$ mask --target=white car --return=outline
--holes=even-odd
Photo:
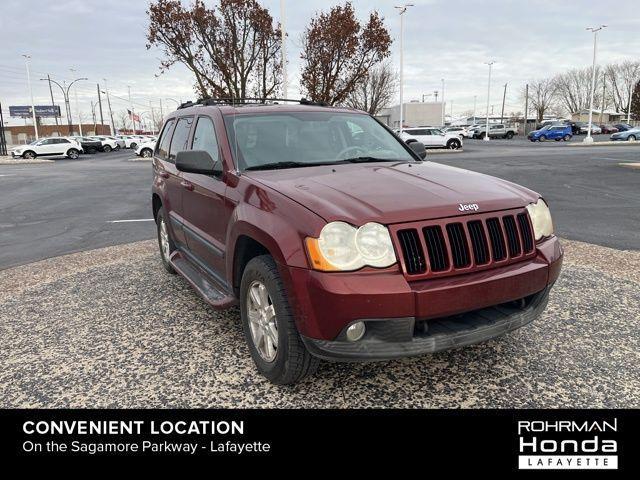
[[[130,148],[134,149],[137,148],[138,144],[142,143],[142,139],[138,136],[128,135],[121,135],[123,136],[118,136],[117,138],[124,141],[125,143],[125,147],[123,148]]]
[[[138,145],[134,153],[138,156],[146,158],[151,158],[155,149],[156,144],[156,140],[149,140]]]
[[[594,124],[592,124],[591,132],[593,136],[594,135],[601,134],[602,132],[602,128]],[[589,128],[588,124],[584,124],[586,125],[581,126],[579,130],[581,134],[587,134],[589,129]]]
[[[463,143],[461,138],[456,132],[452,133],[446,133],[437,128],[431,127],[419,127],[415,128],[409,128],[403,129],[401,137],[406,143],[410,143],[413,141],[418,141],[423,143],[426,148],[446,148],[456,150],[462,148]]]
[[[74,139],[66,137],[50,137],[48,138],[42,138],[27,145],[16,147],[11,150],[11,154],[13,158],[20,157],[26,159],[32,159],[39,156],[63,156],[76,160],[83,151],[79,142]]]
[[[118,144],[117,140],[113,139],[103,136],[91,136],[90,138],[101,142],[104,152],[109,152],[113,150],[117,150],[120,148]]]
[[[462,138],[468,138],[472,135],[469,131],[467,127],[463,126],[450,126],[452,127],[448,127],[443,131],[446,133],[452,133],[456,134]]]

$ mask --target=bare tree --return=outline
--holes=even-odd
[[[559,74],[552,79],[558,100],[565,109],[571,113],[576,113],[584,109],[589,109],[592,67],[580,69],[572,69],[564,73]],[[596,84],[596,93],[594,97],[594,105],[599,104],[598,81]],[[598,67],[596,67],[596,78],[601,78]]]
[[[208,8],[202,0],[197,0],[188,8],[183,6],[180,0],[158,0],[149,6],[148,14],[150,22],[147,34],[148,48],[155,46],[162,49],[165,57],[161,62],[161,74],[178,62],[184,65],[195,75],[195,92],[204,97],[227,97],[242,98],[253,95],[263,98],[275,95],[282,84],[280,29],[274,22],[268,10],[260,5],[256,0],[221,0],[217,7]]]
[[[130,117],[127,109],[123,109],[125,110],[118,111],[116,115],[116,125],[121,129],[129,130],[131,127],[131,119]]]
[[[631,116],[636,120],[640,119],[640,80],[635,85],[632,96],[631,107]]]
[[[554,104],[556,92],[556,82],[552,79],[545,79],[533,80],[529,82],[529,100],[531,107],[535,110],[537,119],[538,122],[542,122],[544,116]],[[523,91],[522,95],[524,98],[525,92]]]
[[[348,106],[365,111],[373,115],[377,115],[381,109],[389,106],[397,90],[397,76],[388,62],[373,68],[369,73],[365,81],[360,82],[349,96],[346,102]]]
[[[636,61],[625,61],[620,63],[607,65],[605,68],[607,83],[606,91],[608,92],[607,99],[617,112],[627,111],[629,100],[629,92],[639,79],[640,73],[640,62]]]
[[[352,4],[348,2],[344,4],[332,7],[328,13],[322,12],[313,17],[302,38],[302,55],[303,62],[300,85],[312,100],[335,104],[343,103],[360,83],[364,82],[372,68],[390,55],[391,38],[381,16],[375,11],[371,13],[367,22],[364,26],[357,20]]]

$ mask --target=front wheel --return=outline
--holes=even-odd
[[[544,135],[543,135],[539,137],[539,141],[541,142],[545,142],[547,139],[548,138]]]
[[[131,143],[129,148],[135,150],[137,146],[137,143],[133,142]]]
[[[110,145],[106,145],[103,147],[103,151],[107,153],[111,152],[112,151],[112,147]]]
[[[160,208],[156,216],[157,234],[162,263],[166,271],[174,275],[176,272],[169,261],[171,255],[175,249],[175,246],[169,234],[167,222],[163,208]]]
[[[242,323],[246,341],[257,369],[270,381],[275,384],[293,384],[314,373],[320,361],[308,352],[298,333],[285,288],[273,258],[267,254],[253,258],[248,264],[243,273],[240,289],[240,307]]]
[[[71,159],[78,159],[79,157],[79,151],[75,149],[69,149],[67,153],[67,157]]]
[[[461,148],[461,142],[457,140],[453,139],[448,141],[446,146],[447,148],[452,150],[456,150]]]
[[[37,156],[36,155],[33,151],[27,151],[23,153],[22,156],[25,159],[33,159]]]
[[[636,136],[634,135],[629,135],[628,137],[628,141],[636,141]]]
[[[152,151],[151,149],[146,148],[141,151],[141,156],[144,158],[149,158],[151,157],[153,152]]]

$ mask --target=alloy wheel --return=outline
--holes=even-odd
[[[160,225],[160,243],[163,257],[168,263],[170,255],[170,246],[168,233],[165,221],[161,218]]]
[[[252,340],[255,347],[262,359],[267,362],[272,362],[276,359],[278,344],[278,335],[275,310],[272,300],[265,285],[260,280],[254,280],[249,287],[246,302],[247,312]]]

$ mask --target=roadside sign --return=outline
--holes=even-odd
[[[35,117],[60,117],[61,113],[60,106],[56,105],[35,105]],[[32,115],[31,106],[9,106],[10,117],[30,118]]]

